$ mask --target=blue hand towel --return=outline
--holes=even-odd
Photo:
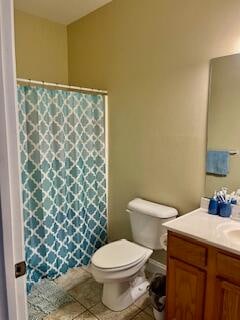
[[[227,151],[208,151],[207,153],[206,172],[210,174],[225,176],[229,173],[229,152]]]

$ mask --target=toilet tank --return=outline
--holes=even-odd
[[[160,242],[160,237],[166,232],[166,228],[162,226],[162,224],[175,218],[179,212],[174,208],[159,204],[148,201],[138,198],[128,202],[127,211],[130,215],[130,220],[133,238],[134,242],[154,250],[162,249]]]

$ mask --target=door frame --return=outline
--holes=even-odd
[[[22,210],[20,172],[18,128],[16,80],[15,45],[14,28],[14,11],[13,0],[0,0],[0,115],[0,186],[1,206],[3,237],[3,242],[5,273],[8,313],[9,320],[27,320],[26,276],[15,278],[15,264],[25,260],[24,245],[24,232]]]

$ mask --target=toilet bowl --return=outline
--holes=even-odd
[[[149,284],[145,276],[145,264],[150,257],[154,249],[162,249],[160,241],[160,236],[165,233],[165,229],[162,224],[176,217],[177,213],[176,209],[137,198],[129,202],[127,211],[130,215],[130,219],[134,243],[124,239],[109,243],[96,251],[92,257],[91,262],[91,268],[92,274],[96,281],[103,284],[103,289],[102,302],[110,309],[114,311],[120,311],[126,308],[136,301],[139,297],[145,293]]]
[[[108,244],[101,248],[93,255],[91,267],[92,274],[96,281],[104,284],[102,300],[103,304],[114,311],[119,311],[125,309],[130,305],[144,293],[145,293],[148,285],[149,284],[145,277],[144,268],[146,262],[152,254],[152,250],[123,239]]]

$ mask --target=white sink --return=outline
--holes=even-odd
[[[218,237],[222,237],[222,241],[224,242],[227,241],[231,246],[235,246],[239,248],[240,248],[240,224],[239,222],[231,221],[227,222],[220,224],[217,228],[218,233]]]
[[[240,244],[240,228],[236,228],[238,229],[231,229],[226,231],[225,234],[227,238],[229,238],[230,241],[231,239],[231,242],[238,244]]]

